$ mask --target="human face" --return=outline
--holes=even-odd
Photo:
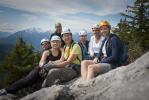
[[[54,40],[50,42],[51,44],[51,48],[55,49],[59,49],[61,45],[61,41],[59,40]]]
[[[84,44],[87,40],[87,35],[80,35],[80,42]]]
[[[49,47],[49,43],[47,42],[43,42],[41,45],[44,50],[47,50]]]
[[[100,29],[101,34],[105,37],[108,37],[110,34],[110,30],[108,26],[101,26]]]
[[[97,28],[92,28],[92,31],[94,35],[100,34],[99,33],[99,29]]]
[[[60,26],[56,26],[56,31],[59,33],[61,33],[62,29],[62,27]]]
[[[66,33],[64,34],[63,35],[63,40],[65,43],[66,44],[70,44],[72,40],[72,34],[70,33]]]

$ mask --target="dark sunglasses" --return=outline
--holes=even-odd
[[[43,46],[44,45],[48,45],[48,43],[42,43],[41,45]]]

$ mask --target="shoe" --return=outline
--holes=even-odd
[[[5,95],[7,95],[7,93],[6,89],[1,89],[0,92],[0,96]]]

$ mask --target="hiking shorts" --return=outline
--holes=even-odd
[[[111,70],[112,69],[111,64],[105,63],[99,63],[100,65],[100,72],[96,74],[102,74],[107,72]]]

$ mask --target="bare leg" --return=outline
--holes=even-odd
[[[81,76],[83,80],[86,80],[87,78],[87,76],[88,72],[87,74],[88,70],[88,65],[93,64],[92,60],[85,60],[81,62]]]
[[[87,80],[91,79],[95,77],[95,74],[100,72],[100,64],[93,64],[88,66],[88,71]]]

